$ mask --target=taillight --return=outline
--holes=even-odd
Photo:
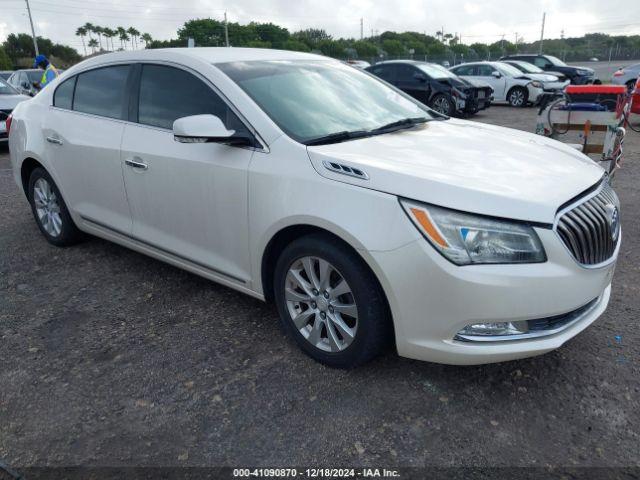
[[[7,136],[9,135],[12,121],[12,115],[9,115],[6,120],[6,130]]]
[[[625,72],[622,70],[617,70],[619,71],[614,72],[613,76],[616,77],[623,76]]]

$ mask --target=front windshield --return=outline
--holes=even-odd
[[[568,66],[564,62],[556,57],[550,55],[546,55],[546,57],[553,65],[560,66]]]
[[[506,63],[499,63],[495,66],[500,70],[500,72],[508,76],[513,77],[518,77],[522,76],[522,72],[513,66]]]
[[[420,117],[433,118],[427,108],[366,73],[335,61],[312,60],[308,61],[256,61],[224,63],[215,65],[235,82],[292,138],[302,143],[340,132],[370,131],[397,121]]]
[[[0,79],[0,95],[14,95],[19,93],[12,87],[7,83],[4,80]]]
[[[534,65],[527,62],[517,62],[517,68],[527,73],[544,73],[544,71],[538,67]]]
[[[433,78],[457,78],[457,76],[444,67],[436,64],[420,63],[415,65],[428,75]]]

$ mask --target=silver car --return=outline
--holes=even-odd
[[[0,79],[0,144],[7,142],[8,138],[6,130],[6,120],[17,104],[29,99],[31,97],[21,94],[4,80]]]
[[[631,65],[619,68],[613,75],[611,80],[613,84],[622,85],[626,85],[629,90],[633,89],[638,78],[640,78],[640,63]]]

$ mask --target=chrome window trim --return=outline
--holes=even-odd
[[[178,68],[192,74],[209,86],[232,111],[255,137],[261,146],[259,147],[248,147],[244,146],[236,147],[264,153],[270,153],[269,147],[260,134],[232,102],[208,79],[199,72],[185,65],[171,61],[146,59],[144,60],[121,60],[103,63],[86,68],[75,72],[67,78],[63,79],[66,81],[71,78],[90,71],[102,68],[123,65],[149,64],[162,65]],[[98,118],[112,120],[121,121],[127,124],[150,128],[161,131],[173,133],[172,130],[122,119],[115,119],[98,115],[57,107],[53,103],[55,92],[63,82],[59,83],[51,96],[50,108],[54,108],[58,110],[88,115]]]

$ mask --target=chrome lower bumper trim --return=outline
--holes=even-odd
[[[457,334],[454,338],[456,341],[477,343],[482,342],[497,342],[525,340],[544,337],[554,335],[563,331],[569,328],[591,314],[602,302],[603,296],[600,296],[583,306],[565,314],[545,318],[529,320],[527,322],[530,329],[527,333],[508,335],[471,335]]]

